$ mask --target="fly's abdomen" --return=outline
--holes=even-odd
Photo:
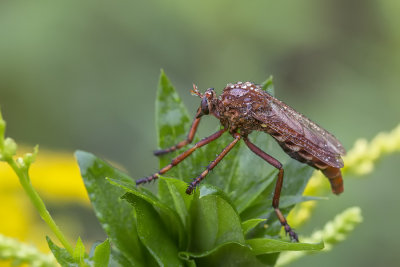
[[[332,192],[335,194],[339,194],[343,192],[343,182],[342,175],[340,169],[329,165],[310,153],[302,146],[293,142],[283,135],[275,131],[270,130],[267,131],[278,143],[287,154],[292,158],[308,165],[322,171],[323,174],[329,179],[331,186]]]

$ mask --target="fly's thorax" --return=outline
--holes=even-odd
[[[252,115],[254,111],[266,108],[268,101],[265,95],[266,93],[262,90],[260,86],[249,82],[243,83],[239,82],[235,84],[229,84],[224,89],[222,94],[218,98],[216,108],[220,117],[221,123],[225,126],[229,126],[229,128],[237,128],[243,131],[249,132],[249,131],[258,129],[258,121],[255,120]]]
[[[237,110],[243,113],[247,113],[261,109],[267,108],[268,104],[267,94],[262,90],[260,86],[249,82],[243,83],[239,82],[235,84],[229,84],[224,88],[223,93],[219,96],[220,108],[226,110]]]

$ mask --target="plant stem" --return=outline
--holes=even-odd
[[[74,252],[73,246],[71,246],[47,210],[43,201],[33,187],[30,181],[28,170],[23,168],[19,167],[13,158],[10,158],[6,160],[17,175],[23,188],[38,211],[41,217],[47,224],[63,245],[70,255],[73,255],[73,250]]]

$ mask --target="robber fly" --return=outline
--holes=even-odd
[[[282,226],[293,241],[298,241],[297,235],[291,228],[279,208],[279,201],[283,182],[284,172],[282,165],[279,161],[263,151],[249,140],[248,135],[253,131],[262,131],[271,135],[289,156],[322,171],[325,176],[329,179],[333,193],[338,194],[343,193],[343,182],[340,168],[344,166],[341,156],[345,154],[345,150],[339,141],[331,134],[304,116],[266,92],[260,86],[250,82],[238,82],[226,86],[218,98],[213,88],[208,89],[202,95],[194,84],[192,93],[201,98],[201,103],[186,139],[171,147],[166,149],[155,151],[154,154],[158,156],[177,150],[192,142],[200,121],[204,115],[212,115],[220,120],[223,129],[203,139],[187,150],[172,160],[170,164],[151,176],[136,181],[137,185],[154,180],[181,162],[198,148],[203,146],[218,138],[227,131],[233,136],[233,141],[225,147],[221,153],[207,167],[202,173],[189,184],[186,193],[191,194],[195,188],[235,145],[242,139],[251,151],[279,170],[272,203],[275,212]]]

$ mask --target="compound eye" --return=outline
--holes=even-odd
[[[202,113],[206,115],[209,114],[209,108],[208,101],[207,97],[203,97],[201,103],[201,107]]]

